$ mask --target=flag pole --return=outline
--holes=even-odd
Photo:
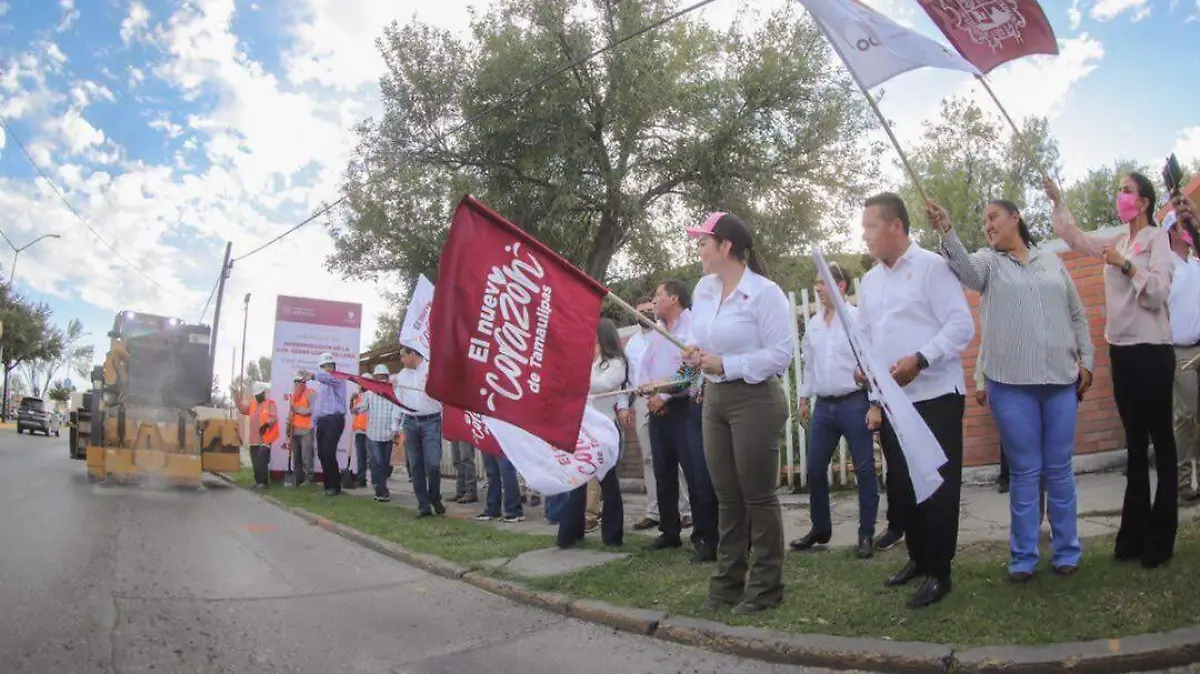
[[[605,296],[619,307],[623,309],[636,318],[641,325],[657,332],[671,343],[682,350],[687,350],[687,346],[681,341],[671,334],[662,326],[645,318],[637,309],[611,291]]]
[[[1027,143],[1024,135],[984,76],[978,74],[976,78],[993,100],[1013,130],[1015,138],[1019,147],[1032,162],[1037,170],[1045,180],[1050,181],[1050,177],[1041,162]]]
[[[825,36],[827,41],[839,57],[859,89],[866,99],[900,157],[903,165],[924,203],[930,203],[930,200],[925,192],[918,176],[908,159],[906,154],[890,125],[873,98],[843,54],[836,41],[832,38],[823,22],[814,18],[814,22]]]

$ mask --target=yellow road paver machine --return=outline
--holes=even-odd
[[[126,482],[151,481],[167,485],[200,486],[204,472],[236,473],[239,469],[241,440],[236,419],[202,417],[202,409],[211,403],[213,364],[211,353],[211,327],[188,324],[176,318],[122,310],[114,320],[110,348],[103,367],[94,368],[92,390],[82,396],[82,405],[71,414],[70,453],[73,459],[86,460],[90,480]]]

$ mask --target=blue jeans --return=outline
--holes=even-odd
[[[377,496],[390,497],[390,493],[387,481],[388,477],[387,472],[390,466],[393,444],[391,440],[383,441],[377,441],[367,440],[370,452],[370,460],[371,480]]]
[[[808,466],[812,531],[816,533],[831,532],[830,487],[827,470],[833,453],[842,437],[846,438],[856,475],[859,506],[858,539],[874,538],[879,500],[879,492],[875,469],[873,434],[866,424],[869,402],[865,391],[842,398],[817,400],[810,419],[811,435]]]
[[[568,494],[564,493],[544,497],[544,510],[546,518],[551,524],[558,524],[565,506],[568,499]]]
[[[419,513],[431,513],[432,504],[441,501],[441,484],[440,465],[442,457],[442,424],[441,415],[420,419],[405,417],[404,424],[408,469],[417,501]]]
[[[482,457],[482,461],[488,481],[486,497],[486,507],[484,514],[493,517],[501,517],[501,504],[503,496],[504,516],[517,517],[523,516],[523,508],[520,501],[520,491],[517,472],[512,463],[505,456],[498,457],[485,453]]]
[[[1011,573],[1034,572],[1039,561],[1040,481],[1044,474],[1046,487],[1048,516],[1053,534],[1053,566],[1079,566],[1082,554],[1077,529],[1077,496],[1072,462],[1078,402],[1074,385],[1008,385],[988,380],[987,387],[990,404],[1010,466],[1011,553],[1009,569]]]

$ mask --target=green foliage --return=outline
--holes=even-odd
[[[0,341],[4,345],[2,363],[5,370],[10,372],[19,366],[40,361],[50,361],[61,357],[64,346],[62,333],[54,329],[50,323],[51,310],[47,304],[31,303],[0,285],[0,319],[3,323],[3,334]],[[30,384],[36,388],[38,381],[31,379]]]
[[[910,150],[908,156],[928,197],[939,203],[949,212],[951,221],[969,251],[987,245],[982,230],[984,208],[991,199],[1006,199],[1016,203],[1034,235],[1042,238],[1050,234],[1049,218],[1050,206],[1041,190],[1041,168],[1054,174],[1059,161],[1059,151],[1044,118],[1032,118],[1025,123],[1020,140],[1014,137],[1009,126],[997,115],[986,112],[971,100],[950,98],[942,102],[940,117],[927,128],[921,144]],[[922,200],[915,185],[909,181],[900,193],[909,208],[914,237],[927,248],[937,237],[924,225]]]
[[[48,389],[47,396],[51,401],[61,404],[65,404],[69,403],[71,394],[75,391],[75,386],[65,379],[54,382]]]
[[[668,0],[502,0],[472,22],[472,38],[463,42],[449,32],[418,23],[389,26],[378,43],[388,68],[381,82],[384,115],[359,126],[357,156],[346,173],[347,218],[332,225],[335,248],[329,267],[348,275],[395,273],[408,280],[422,273],[433,279],[452,208],[465,191],[476,195],[593,276],[604,281],[618,255],[629,269],[665,269],[683,257],[682,225],[712,210],[736,211],[753,224],[769,264],[799,253],[821,237],[828,217],[863,196],[876,166],[864,139],[869,123],[862,98],[844,75],[820,32],[798,7],[782,9],[751,34],[737,29],[723,35],[696,17],[676,20],[539,86],[515,101],[509,97],[555,70],[676,10]],[[448,134],[465,120],[478,119],[458,134]]]

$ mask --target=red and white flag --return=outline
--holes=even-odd
[[[863,89],[870,89],[900,74],[922,67],[956,70],[977,75],[981,74],[976,67],[943,45],[899,24],[857,0],[798,0],[810,13]]]
[[[618,463],[620,450],[620,434],[614,422],[590,405],[585,410],[575,442],[570,445],[573,451],[565,451],[551,445],[516,426],[493,418],[484,417],[483,422],[505,456],[525,479],[527,486],[545,495],[565,493],[585,484],[592,479],[602,479]]]
[[[434,287],[424,275],[419,275],[412,295],[409,301],[399,336],[399,343],[403,346],[414,349],[427,359],[431,359],[431,343],[429,321],[434,293]]]
[[[469,412],[447,405],[443,405],[443,436],[448,440],[468,443],[484,453],[494,456],[500,456],[502,452],[500,446],[488,428],[482,415],[474,412]]]
[[[431,358],[426,393],[445,404],[518,426],[557,447],[574,447],[587,400],[599,312],[607,289],[498,214],[468,195],[458,204],[441,257],[430,319],[430,339],[437,353]]]
[[[1009,61],[1034,54],[1059,54],[1057,39],[1051,26],[1037,0],[917,0],[935,24],[964,58],[986,73]]]

